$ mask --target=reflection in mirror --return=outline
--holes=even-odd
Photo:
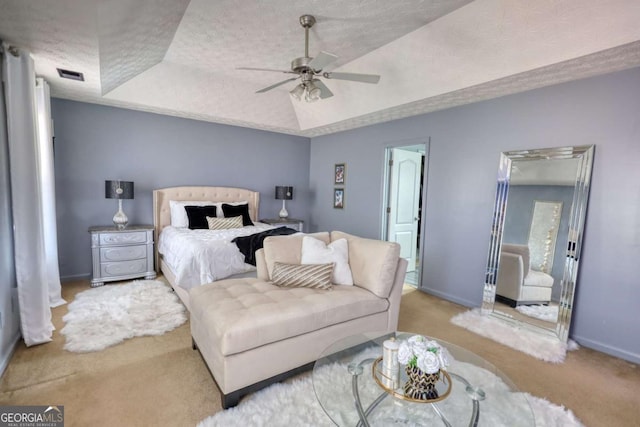
[[[503,319],[529,326],[537,330],[555,334],[561,341],[567,342],[578,269],[593,157],[594,146],[578,146],[503,152],[500,163],[487,271],[485,278],[483,301],[483,311]]]
[[[543,201],[535,200],[534,204],[528,240],[528,246],[531,252],[531,266],[532,270],[539,271],[550,274],[553,266],[555,249],[556,248],[558,231],[563,203],[562,201]]]

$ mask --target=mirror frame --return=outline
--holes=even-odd
[[[555,335],[563,342],[567,342],[571,318],[578,272],[590,185],[594,151],[595,147],[591,145],[575,146],[501,152],[490,244],[485,279],[482,308],[482,314],[491,314],[502,319],[523,324],[535,330],[553,334],[551,330],[531,324],[521,322],[494,312],[494,306],[504,223],[506,212],[512,165],[513,161],[528,161],[548,159],[578,159],[578,163],[572,205],[570,210],[569,225],[569,240],[561,284],[561,291],[558,318],[556,322]]]

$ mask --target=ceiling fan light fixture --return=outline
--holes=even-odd
[[[309,102],[313,102],[317,101],[321,99],[321,91],[316,85],[311,82],[309,82],[306,87],[305,101]]]
[[[321,99],[322,90],[313,83],[309,81],[298,84],[295,88],[289,92],[292,97],[298,101],[315,102]]]
[[[302,84],[298,84],[294,89],[290,91],[291,96],[297,100],[299,101],[302,100],[303,96],[305,96],[306,91],[304,85]]]
[[[316,23],[316,19],[311,15],[301,15],[299,24],[305,29],[305,52],[304,56],[292,59],[290,70],[280,70],[268,68],[242,67],[237,68],[243,70],[276,72],[297,75],[297,77],[292,77],[256,91],[256,93],[264,93],[294,80],[301,79],[300,83],[289,92],[291,96],[298,101],[314,102],[334,96],[331,90],[324,84],[320,78],[347,80],[364,83],[377,84],[380,79],[379,75],[370,74],[339,72],[323,72],[325,68],[338,59],[336,55],[323,51],[314,57],[309,56],[309,30]]]

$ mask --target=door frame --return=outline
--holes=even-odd
[[[430,151],[430,137],[420,138],[397,141],[390,143],[385,146],[382,180],[382,189],[380,233],[381,240],[388,241],[388,225],[390,216],[388,210],[389,209],[391,177],[390,163],[392,150],[405,147],[414,147],[420,145],[424,145],[424,174],[422,184],[422,195],[421,193],[422,207],[420,215],[419,237],[418,241],[419,245],[418,261],[417,284],[418,289],[422,287],[423,266],[423,258],[425,243],[426,242],[425,235],[427,189]]]

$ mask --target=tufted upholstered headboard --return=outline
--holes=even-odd
[[[160,268],[158,253],[158,237],[163,229],[171,224],[170,205],[170,200],[183,201],[202,201],[225,202],[234,202],[247,201],[249,206],[249,212],[250,216],[253,221],[258,221],[259,192],[253,191],[247,189],[227,187],[191,186],[183,186],[153,190],[153,209],[155,252],[155,260],[156,270]]]

